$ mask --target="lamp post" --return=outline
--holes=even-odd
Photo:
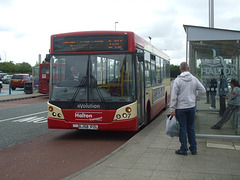
[[[209,0],[209,26],[210,28],[214,28],[214,0]]]
[[[151,41],[152,37],[148,36],[148,37],[150,41],[151,44]]]
[[[1,51],[4,52],[5,56],[5,63],[6,61],[6,52],[5,51]],[[0,60],[4,60],[1,58],[1,54],[0,56]]]
[[[7,52],[3,51],[5,54],[5,63],[6,61],[6,53]]]
[[[116,24],[119,22],[115,22],[115,32],[116,30]]]

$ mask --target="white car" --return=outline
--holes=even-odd
[[[5,75],[2,79],[2,83],[7,84],[9,84],[12,77],[12,75]]]

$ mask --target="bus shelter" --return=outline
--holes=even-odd
[[[239,59],[240,57],[240,31],[221,29],[203,27],[195,26],[183,25],[187,35],[186,44],[186,60],[190,68],[190,72],[198,78],[202,82],[205,87],[207,91],[206,95],[201,101],[197,103],[196,124],[196,134],[214,135],[218,135],[240,137],[240,110],[235,111],[228,122],[219,130],[210,128],[221,119],[219,112],[220,108],[220,79],[224,77],[224,78],[228,83],[228,88],[231,92],[231,88],[229,84],[232,78],[233,78],[239,81],[240,79],[240,71],[239,73],[240,65]],[[211,108],[212,105],[209,84],[210,80],[215,78],[217,82],[215,101],[216,101],[216,108]],[[226,107],[227,105],[227,98],[226,101]]]

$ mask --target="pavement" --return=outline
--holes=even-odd
[[[210,136],[204,136],[201,134],[197,134],[197,155],[192,155],[189,151],[187,156],[179,155],[175,154],[175,150],[179,149],[180,145],[178,137],[169,138],[165,133],[166,117],[165,119],[168,109],[159,116],[150,124],[139,132],[123,145],[107,156],[88,167],[68,177],[64,178],[64,180],[98,180],[102,179],[107,180],[186,180],[240,180],[240,142],[239,138],[230,137]],[[203,112],[199,111],[196,116],[202,115]]]
[[[105,157],[96,162],[90,166],[63,179],[66,180],[113,180],[111,179],[120,180],[174,180],[240,180],[240,136],[236,134],[236,130],[233,126],[231,121],[224,125],[221,130],[214,130],[210,129],[211,125],[212,125],[219,120],[217,111],[208,111],[209,104],[205,104],[204,101],[198,103],[198,110],[196,113],[197,148],[198,146],[197,155],[192,155],[189,151],[187,156],[179,155],[175,154],[175,150],[179,149],[180,145],[178,137],[169,138],[165,133],[166,119],[166,114],[170,112],[167,110],[163,112],[151,122],[148,126],[144,128],[123,145]],[[0,102],[25,98],[32,98],[44,95],[39,93],[35,92],[32,94],[21,94],[0,96]]]
[[[25,94],[23,88],[19,88],[15,90],[12,90],[10,91],[5,89],[1,91],[0,96],[0,102],[11,101],[25,99],[33,98],[43,96],[49,96],[46,94],[38,93],[38,90],[33,90],[33,93],[29,94]]]

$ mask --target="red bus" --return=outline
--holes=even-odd
[[[39,65],[39,74],[38,89],[39,93],[48,94],[49,92],[49,86],[50,70],[50,64],[48,63],[43,63]]]
[[[50,89],[48,107],[48,127],[54,129],[76,129],[99,130],[132,131],[136,131],[142,126],[146,125],[162,110],[167,106],[170,100],[170,58],[164,53],[158,50],[148,42],[132,32],[124,31],[88,31],[84,32],[77,32],[51,35],[51,46],[48,58],[50,62]]]

